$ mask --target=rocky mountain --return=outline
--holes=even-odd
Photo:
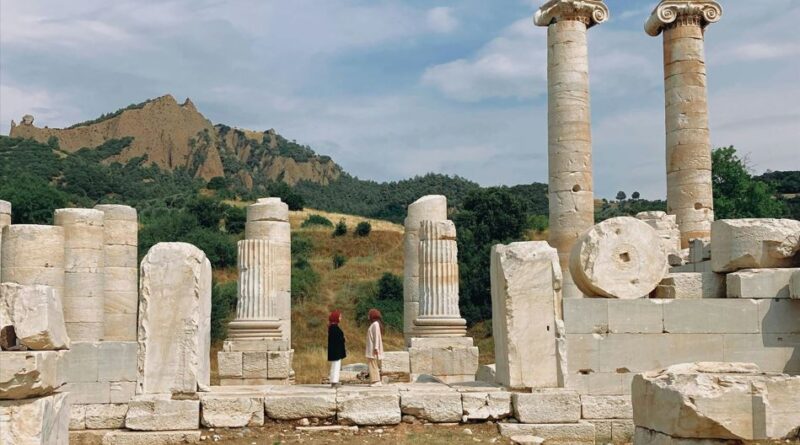
[[[267,181],[283,181],[292,186],[302,180],[325,185],[339,177],[343,171],[330,157],[317,155],[310,148],[285,139],[273,130],[260,132],[213,124],[199,112],[189,98],[181,105],[169,94],[105,114],[96,119],[62,128],[35,127],[33,116],[25,115],[20,124],[11,123],[10,137],[30,138],[43,143],[54,137],[58,140],[60,149],[70,153],[86,147],[93,148],[114,139],[133,137],[133,142],[118,155],[108,158],[105,162],[126,162],[146,155],[146,161],[169,171],[184,168],[193,175],[208,180],[222,176],[249,189],[256,183]]]

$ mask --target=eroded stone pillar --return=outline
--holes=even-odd
[[[0,273],[0,282],[9,282],[24,285],[44,285],[51,286],[54,290],[56,297],[63,302],[65,279],[65,265],[64,228],[58,226],[36,225],[9,225],[3,229],[3,243],[1,255],[3,267]]]
[[[404,284],[403,288],[404,298],[404,333],[407,345],[413,335],[414,321],[419,314],[420,309],[419,300],[419,236],[420,224],[423,220],[436,221],[442,221],[447,219],[447,200],[445,196],[439,195],[426,195],[409,205],[407,215],[404,222]]]
[[[539,9],[534,18],[535,25],[548,27],[548,147],[549,189],[549,243],[557,249],[564,279],[563,294],[564,298],[582,297],[569,274],[569,256],[572,246],[579,235],[594,224],[594,214],[588,56],[586,31],[590,27],[608,19],[608,9],[602,0],[550,0]]]
[[[128,205],[95,205],[95,209],[104,212],[104,250],[105,254],[104,271],[104,285],[105,293],[104,300],[105,332],[104,341],[135,341],[137,333],[138,279],[138,219],[136,209]]]
[[[711,224],[714,220],[712,186],[711,159],[711,147],[708,123],[708,112],[705,63],[704,58],[704,30],[707,25],[718,21],[722,14],[722,6],[714,0],[662,0],[645,23],[645,31],[652,36],[663,35],[665,93],[666,157],[668,213],[675,215],[681,235],[681,248],[687,248],[691,239],[709,239]]]

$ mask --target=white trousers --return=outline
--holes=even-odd
[[[339,383],[341,366],[341,360],[330,361],[330,370],[329,379],[331,384]]]

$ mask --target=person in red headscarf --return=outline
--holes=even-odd
[[[384,354],[382,340],[382,328],[381,330],[382,319],[381,312],[374,308],[369,310],[368,315],[370,323],[367,334],[365,355],[367,359],[371,386],[382,386],[380,372],[379,361],[383,359]]]
[[[328,343],[328,360],[330,363],[330,370],[329,379],[332,386],[340,386],[339,379],[342,359],[346,357],[345,335],[339,326],[341,319],[341,311],[335,310],[329,314]]]

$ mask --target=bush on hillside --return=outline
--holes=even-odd
[[[304,228],[314,226],[333,227],[333,223],[327,218],[323,216],[316,214],[311,214],[305,219],[301,225]]]
[[[333,256],[332,261],[333,269],[338,269],[342,267],[346,264],[347,260],[346,256],[338,252]]]
[[[240,234],[245,231],[246,217],[246,210],[242,207],[231,206],[226,209],[224,214],[226,231],[230,234]]]
[[[211,327],[211,337],[212,341],[224,340],[227,336],[227,330],[228,324],[234,317],[238,298],[237,281],[232,281],[225,283],[214,283],[212,290]]]
[[[370,234],[371,230],[371,224],[367,221],[362,221],[357,224],[357,225],[354,231],[354,235],[361,237],[366,237]]]
[[[311,240],[304,236],[296,234],[292,234],[291,243],[292,266],[291,285],[291,296],[294,301],[303,301],[315,298],[318,294],[319,290],[320,276],[313,268],[309,261],[309,257],[313,250],[313,244]]]
[[[340,219],[340,220],[336,225],[332,234],[333,238],[334,237],[344,236],[347,232],[348,228],[346,223],[344,219]]]
[[[54,209],[67,207],[67,196],[63,193],[45,181],[28,174],[13,176],[9,181],[5,181],[0,184],[0,199],[10,202],[12,206],[12,224],[52,224]]]
[[[403,332],[403,277],[387,272],[381,276],[381,278],[365,287],[363,293],[356,301],[356,318],[357,322],[363,325],[368,323],[368,311],[372,308],[376,308],[381,311],[385,326],[399,332]]]

